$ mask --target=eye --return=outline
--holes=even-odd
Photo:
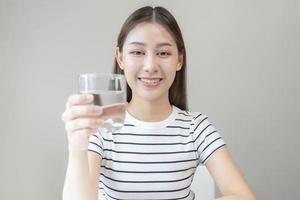
[[[141,51],[135,50],[136,51],[132,51],[129,53],[133,55],[136,56],[144,55],[145,54]]]
[[[171,55],[171,54],[166,51],[160,51],[162,52],[158,52],[158,56],[162,57],[163,58],[168,56]]]

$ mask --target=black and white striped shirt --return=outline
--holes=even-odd
[[[100,169],[99,184],[99,199],[124,199],[128,200],[141,199],[183,199],[187,200],[194,199],[194,194],[190,188],[196,168],[200,164],[205,164],[211,155],[216,151],[225,145],[225,143],[212,124],[208,121],[207,116],[200,113],[185,111],[173,106],[173,112],[168,118],[160,122],[141,122],[126,112],[125,123],[123,128],[113,133],[109,133],[103,132],[94,134],[90,138],[89,151],[99,154],[102,158]]]

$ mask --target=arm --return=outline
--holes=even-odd
[[[255,200],[256,198],[254,194],[249,186],[231,157],[229,152],[225,146],[214,153],[209,159],[206,164],[206,166],[216,183],[220,190],[224,196],[216,200]]]
[[[98,187],[99,167],[101,163],[101,157],[92,153],[88,153],[85,149],[84,151],[76,150],[69,150],[69,160],[68,165],[65,182],[63,192],[63,200],[98,200]]]
[[[93,97],[92,95],[82,94],[70,95],[66,105],[66,109],[62,115],[62,119],[65,123],[65,127],[69,145],[69,157],[67,170],[63,192],[63,200],[98,200],[98,189],[99,167],[101,163],[101,156],[96,154],[88,152],[88,148],[90,135],[92,135],[102,123],[101,116],[102,111],[101,107],[92,105]]]

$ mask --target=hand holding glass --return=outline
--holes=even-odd
[[[106,131],[113,132],[123,127],[124,120],[126,107],[125,109],[126,97],[126,88],[127,86],[125,76],[120,74],[111,74],[93,73],[91,74],[80,74],[79,79],[78,92],[82,94],[86,93],[93,94],[94,98],[93,104],[97,105],[102,106],[103,112],[101,116],[105,121],[102,127]]]

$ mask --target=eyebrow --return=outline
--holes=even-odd
[[[167,42],[162,42],[164,43],[159,43],[156,45],[157,47],[168,46],[172,47],[173,45]],[[147,46],[145,43],[141,42],[130,42],[129,45],[134,45]]]

